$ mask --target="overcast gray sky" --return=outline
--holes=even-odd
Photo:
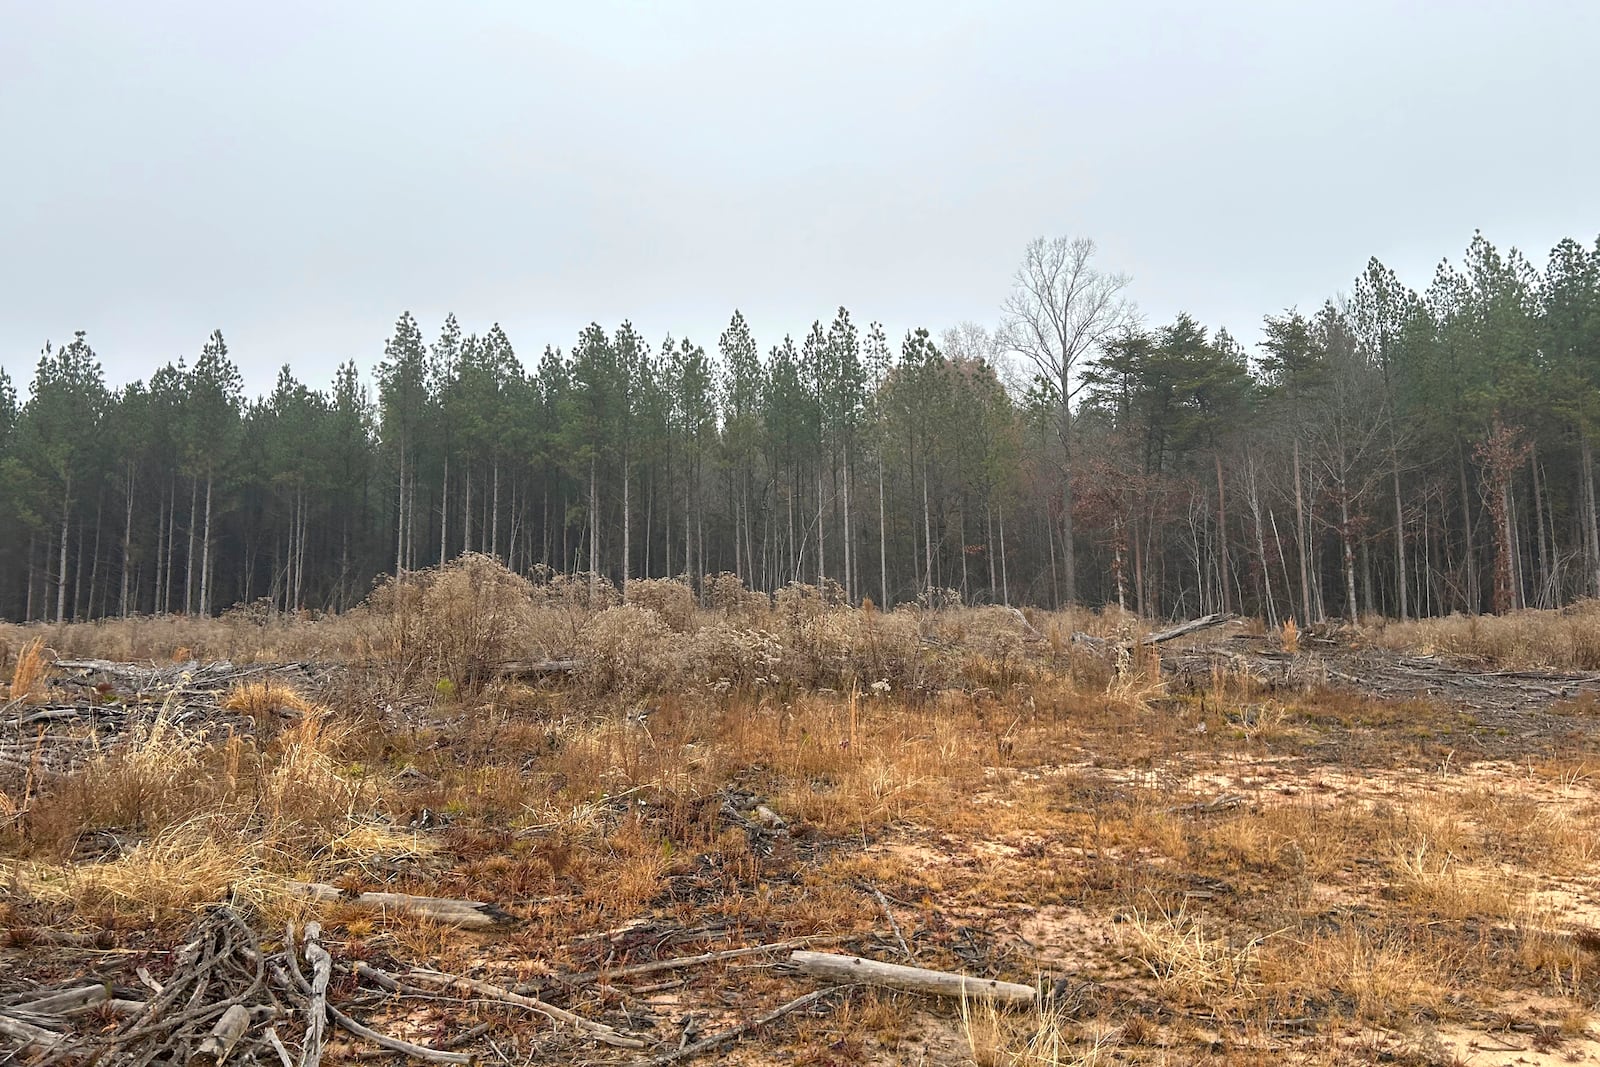
[[[1600,6],[1592,0],[1509,2],[829,3],[216,3],[0,3],[0,365],[25,382],[43,342],[86,328],[114,383],[145,375],[222,327],[254,393],[286,362],[318,384],[346,357],[370,369],[399,311],[412,309],[430,338],[451,309],[470,331],[500,320],[526,363],[549,342],[568,347],[583,324],[631,319],[653,342],[669,330],[712,346],[735,306],[751,320],[763,349],[844,303],[859,321],[940,329],[965,318],[991,324],[1026,241],[1037,235],[1090,235],[1152,322],[1184,310],[1254,340],[1261,315],[1346,290],[1371,254],[1422,286],[1439,257],[1460,255],[1474,228],[1541,261],[1555,240],[1600,232],[1600,140],[1594,133]]]

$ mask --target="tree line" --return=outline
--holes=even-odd
[[[1562,240],[1541,267],[1478,236],[1419,290],[1373,259],[1345,297],[1266,316],[1255,351],[1183,314],[1165,325],[1142,322],[1127,296],[1127,278],[1100,269],[1092,241],[1042,238],[1029,246],[994,330],[973,323],[891,339],[879,323],[858,324],[845,308],[764,350],[738,311],[712,347],[669,335],[653,345],[630,324],[585,327],[573,345],[524,360],[499,325],[469,333],[450,315],[430,339],[409,312],[400,316],[368,383],[352,361],[319,388],[282,369],[270,394],[248,400],[222,332],[145,380],[111,389],[86,335],[43,348],[24,398],[0,369],[0,616],[60,621],[146,613],[211,613],[241,603],[276,612],[344,610],[361,600],[375,579],[481,551],[527,574],[584,574],[593,582],[734,572],[756,590],[811,582],[850,602],[1115,603],[1152,619],[1218,610],[1305,621],[1378,613],[1401,617],[1556,606],[1600,593],[1600,546],[1593,450],[1600,423],[1600,246]]]

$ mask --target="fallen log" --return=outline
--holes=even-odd
[[[304,929],[303,947],[307,961],[313,969],[310,985],[310,1002],[307,1012],[307,1030],[302,1049],[301,1067],[318,1067],[321,1059],[328,1008],[327,995],[332,973],[332,956],[319,944],[320,924],[311,921]],[[285,951],[292,953],[292,943]]]
[[[467,929],[480,930],[505,929],[519,925],[519,919],[492,903],[469,900],[381,892],[351,893],[324,883],[288,882],[287,887],[291,893],[319,903],[337,903],[361,909],[381,912],[400,912]]]
[[[228,1009],[213,1027],[210,1033],[195,1052],[194,1059],[199,1062],[219,1065],[223,1063],[249,1027],[251,1016],[249,1009],[238,1003]]]
[[[1222,624],[1233,619],[1235,615],[1220,613],[1212,613],[1148,635],[1140,643],[1147,645],[1157,645],[1196,632]]]
[[[563,674],[582,669],[586,665],[586,661],[581,659],[554,659],[538,661],[504,661],[493,666],[492,673],[498,677],[535,677],[554,674]]]
[[[859,957],[808,951],[795,951],[789,961],[803,974],[836,982],[863,984],[929,995],[992,1000],[1003,1004],[1032,1005],[1037,1001],[1037,991],[1031,986],[946,972],[880,962]]]
[[[56,1031],[48,1029],[9,1016],[0,1011],[0,1037],[12,1038],[21,1042],[24,1046],[35,1044],[45,1047],[52,1047],[63,1040],[64,1035]]]

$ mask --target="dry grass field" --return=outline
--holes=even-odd
[[[221,903],[246,919],[263,953],[280,949],[287,924],[319,920],[333,962],[329,1002],[389,1035],[486,1063],[657,1063],[823,986],[786,964],[798,946],[1038,986],[1038,1008],[1005,1011],[980,998],[938,1000],[857,985],[823,997],[704,1055],[748,1064],[1546,1064],[1600,1061],[1600,712],[1589,675],[1528,672],[1600,668],[1600,611],[1280,634],[1240,621],[1151,649],[1133,618],[981,608],[847,609],[823,590],[792,586],[771,602],[724,578],[709,583],[703,604],[679,583],[637,582],[628,601],[580,579],[532,582],[471,558],[379,589],[362,609],[337,619],[281,619],[240,611],[217,620],[160,619],[0,631],[0,678],[12,679],[0,756],[0,1008],[91,981],[110,994],[72,1019],[58,1062],[127,1030],[126,1007],[172,979],[191,929]],[[1431,655],[1515,688],[1476,703],[1363,688],[1363,669]],[[467,899],[495,904],[501,917],[488,932],[353,901],[368,891]],[[513,990],[638,1039],[621,1048],[487,990]],[[73,662],[87,658],[143,663],[168,680],[132,694]],[[329,1032],[326,1063],[393,1055],[345,1031]],[[52,1052],[0,1029],[0,1057],[47,1060]],[[217,660],[233,664],[229,680],[206,692],[202,666]],[[312,904],[294,885],[332,884],[344,897]],[[741,948],[753,951],[681,966],[641,966]],[[276,1024],[292,1051],[301,1031],[288,1019]],[[386,991],[372,972],[408,979]]]

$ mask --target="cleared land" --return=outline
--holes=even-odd
[[[356,1024],[461,1061],[627,1063],[702,1057],[753,1063],[1561,1063],[1600,1059],[1600,780],[1600,615],[1592,610],[1282,634],[1239,620],[1149,648],[1134,619],[998,609],[860,611],[798,586],[771,603],[723,580],[699,604],[682,585],[640,582],[626,606],[585,581],[533,586],[477,558],[379,590],[361,612],[326,620],[232,616],[0,631],[12,687],[0,733],[0,1054],[71,1059],[110,1049],[112,1060],[195,1052],[236,999],[242,1033],[227,1062],[278,1062],[268,1028],[298,1061],[324,951],[329,1005]],[[794,950],[833,952],[1037,987],[1037,1010],[833,984],[790,963]],[[322,1012],[325,1063],[394,1055]],[[471,914],[411,897],[482,902]]]

